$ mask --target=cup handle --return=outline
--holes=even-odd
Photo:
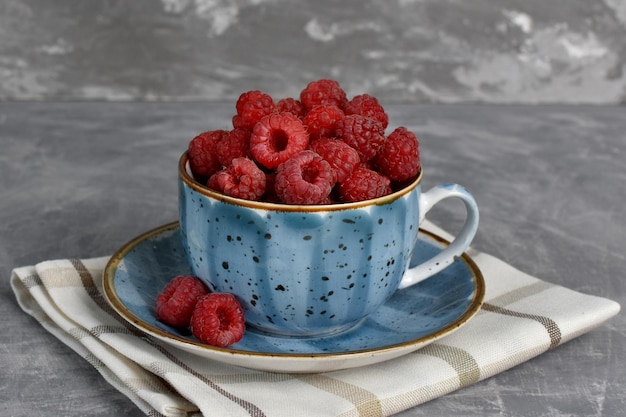
[[[424,219],[427,212],[439,202],[448,198],[458,198],[464,203],[466,210],[466,219],[461,231],[453,241],[442,251],[430,259],[414,267],[407,270],[402,279],[398,288],[401,289],[411,286],[441,271],[454,262],[455,257],[459,256],[468,248],[476,233],[478,227],[479,217],[479,211],[474,197],[461,185],[449,183],[443,183],[435,186],[421,195],[420,202],[420,224]]]

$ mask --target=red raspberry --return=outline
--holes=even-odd
[[[305,127],[300,119],[292,113],[282,112],[284,113],[273,113],[262,118],[255,126],[250,139],[250,152],[253,158],[265,167],[271,169],[275,168],[292,156],[307,148],[309,137]]]
[[[337,137],[343,140],[349,145],[356,149],[362,161],[368,161],[374,157],[385,141],[384,129],[381,123],[377,120],[359,115],[347,115],[337,123],[335,133]]]
[[[344,117],[344,113],[340,108],[335,105],[330,105],[326,104],[324,105],[319,105],[309,111],[304,118],[303,122],[307,129],[311,138],[317,138],[325,136],[333,136],[338,121]]]
[[[328,79],[321,79],[310,83],[300,92],[300,101],[304,104],[305,108],[309,111],[318,105],[325,104],[331,104],[342,108],[347,101],[347,97],[345,92],[341,87],[337,81]]]
[[[334,174],[329,164],[321,156],[310,150],[304,150],[278,166],[276,174],[275,185],[275,191],[283,203],[290,204],[320,204],[328,199],[332,188]]]
[[[354,168],[363,168],[375,171],[377,171],[377,169],[374,164],[373,161],[369,160],[371,161],[362,161]]]
[[[277,112],[287,112],[292,113],[297,116],[301,119],[305,117],[306,111],[304,105],[300,101],[293,98],[284,98],[279,100],[276,106]]]
[[[420,167],[419,142],[415,134],[403,127],[398,127],[390,134],[381,148],[375,158],[375,162],[380,172],[388,177],[393,181],[404,181],[414,177],[418,174]]]
[[[244,120],[240,115],[236,114],[232,117],[232,122],[233,128],[238,129],[240,129],[251,130],[244,121]]]
[[[198,135],[191,140],[188,146],[188,153],[190,166],[192,173],[196,176],[204,177],[208,178],[218,170],[220,169],[221,165],[218,159],[216,149],[218,144],[227,133],[223,130],[206,131]]]
[[[358,95],[349,100],[344,107],[344,111],[346,115],[357,114],[367,117],[373,118],[381,122],[383,129],[386,129],[388,125],[388,116],[383,107],[376,98],[367,94],[361,94],[363,95]]]
[[[391,193],[390,179],[381,174],[365,168],[356,167],[349,178],[338,184],[338,191],[341,201],[346,202],[353,202],[367,200],[377,198]]]
[[[157,296],[156,301],[156,315],[158,319],[167,324],[177,327],[185,327],[189,325],[193,310],[199,298],[208,293],[207,289],[199,279],[193,276],[177,276],[171,280]]]
[[[217,144],[216,151],[218,159],[221,165],[228,167],[234,158],[243,157],[247,157],[249,153],[249,146],[251,131],[239,128],[231,131]]]
[[[310,142],[309,148],[318,154],[328,162],[333,170],[333,183],[343,181],[351,174],[353,170],[360,162],[360,158],[358,152],[343,141],[329,138],[321,138]]]
[[[236,103],[237,115],[233,119],[233,126],[236,128],[242,128],[252,130],[257,122],[263,117],[275,111],[276,106],[271,96],[263,92],[256,90],[251,90],[240,95]]]
[[[228,346],[241,340],[245,330],[245,320],[242,307],[233,294],[225,293],[211,293],[202,297],[197,303],[193,312],[190,325],[193,335],[201,341],[210,345],[220,347]]]
[[[230,166],[226,170],[219,171],[212,176],[207,183],[208,187],[233,197],[249,200],[259,200],[261,196],[265,193],[266,185],[266,174],[251,160],[244,157],[232,159]]]

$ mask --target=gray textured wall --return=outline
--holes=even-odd
[[[278,97],[296,95],[308,80],[325,77],[337,78],[350,94],[369,92],[386,101],[456,102],[461,101],[511,102],[626,103],[626,0],[322,0],[318,1],[290,0],[1,0],[0,5],[0,100],[60,99],[159,100],[232,99],[244,90],[262,89]]]

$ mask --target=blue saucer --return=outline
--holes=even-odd
[[[241,341],[226,348],[220,348],[202,344],[185,329],[172,328],[156,319],[154,308],[156,296],[173,276],[192,273],[186,262],[181,242],[178,222],[174,222],[148,232],[130,241],[115,253],[105,269],[103,286],[106,298],[115,310],[127,321],[142,331],[166,343],[206,358],[255,369],[278,372],[321,372],[367,365],[394,358],[416,350],[458,329],[479,311],[484,295],[484,282],[481,272],[467,254],[460,257],[450,266],[435,276],[411,287],[398,291],[384,306],[358,326],[346,332],[326,337],[304,339],[277,337],[248,330]],[[420,229],[418,244],[422,247],[414,252],[421,257],[430,257],[447,244],[446,240]],[[422,259],[414,258],[411,263],[419,263]]]

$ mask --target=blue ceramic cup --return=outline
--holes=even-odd
[[[249,201],[226,196],[201,185],[192,178],[186,152],[179,161],[179,216],[183,246],[192,271],[214,291],[233,293],[241,302],[248,325],[253,329],[277,335],[307,337],[336,333],[352,328],[387,301],[398,289],[412,285],[441,271],[467,249],[478,228],[478,208],[472,195],[460,185],[443,184],[421,193],[421,176],[405,188],[387,196],[362,202],[312,206],[289,205]],[[465,224],[456,239],[444,250],[428,261],[409,269],[409,265],[418,236],[419,227],[427,212],[439,201],[454,197],[463,201],[467,212]]]

